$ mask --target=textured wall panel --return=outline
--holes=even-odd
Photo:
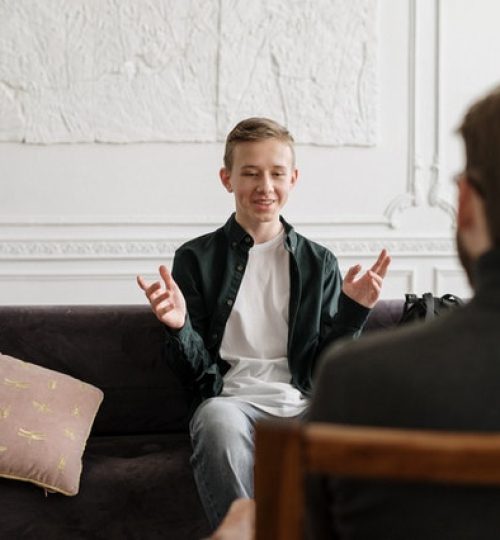
[[[202,0],[43,0],[4,0],[0,5],[0,109],[8,120],[0,123],[0,137],[4,140],[23,140],[42,143],[88,141],[121,142],[155,140],[181,141],[192,140],[213,140],[216,128],[215,117],[216,62],[218,41],[216,33],[218,15],[217,2]]]
[[[376,131],[375,22],[376,1],[370,0],[0,0],[0,140],[45,143],[86,141],[119,142],[146,141],[212,141],[224,139],[228,129],[244,116],[267,115],[286,123],[300,143],[373,145]]]
[[[299,142],[330,145],[352,144],[367,145],[375,143],[376,131],[375,20],[377,1],[370,0],[222,0],[219,102],[219,138],[223,138],[228,129],[241,118],[258,114],[275,118],[286,124]]]

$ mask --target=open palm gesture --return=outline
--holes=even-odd
[[[139,286],[145,293],[157,318],[168,327],[174,329],[179,329],[184,326],[186,315],[186,303],[183,295],[180,289],[165,266],[159,266],[159,272],[164,284],[163,286],[161,281],[157,281],[152,284],[148,285],[141,276],[137,276],[137,281]]]
[[[357,264],[349,269],[345,276],[342,289],[344,293],[353,300],[367,308],[373,308],[379,298],[383,281],[386,275],[391,259],[386,250],[383,249],[378,258],[371,268],[359,277],[357,276],[361,270],[361,265]]]

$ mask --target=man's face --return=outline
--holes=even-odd
[[[278,222],[281,210],[287,202],[289,193],[296,183],[297,177],[297,171],[293,166],[293,158],[292,151],[288,144],[275,139],[267,139],[262,141],[238,143],[234,149],[232,170],[222,169],[221,174],[222,182],[228,191],[234,193],[236,206],[236,218],[241,225],[246,228],[254,228],[264,223]]]

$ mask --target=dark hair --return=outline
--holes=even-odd
[[[295,164],[294,139],[287,129],[276,122],[267,118],[253,117],[241,121],[231,130],[226,139],[224,158],[224,166],[231,171],[233,164],[233,155],[235,146],[239,143],[246,142],[255,142],[270,139],[276,139],[288,144],[292,152],[293,165]]]
[[[466,161],[465,175],[470,178],[472,187],[476,186],[476,190],[481,194],[484,201],[486,219],[490,235],[495,246],[500,246],[500,87],[498,87],[482,99],[471,106],[465,116],[462,124],[459,129],[465,143]]]

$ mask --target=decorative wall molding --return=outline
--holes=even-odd
[[[406,191],[393,199],[387,206],[384,212],[384,216],[388,219],[391,228],[398,228],[399,224],[399,216],[404,210],[417,204],[416,196],[417,192],[416,182],[417,178],[416,171],[421,168],[417,154],[416,118],[417,96],[417,11],[416,0],[408,0],[409,12],[408,45],[408,129],[407,137],[408,139],[407,158],[407,174]]]
[[[163,257],[173,257],[176,248],[180,246],[185,240],[63,240],[49,240],[15,241],[0,241],[0,259],[29,260],[33,259],[40,260],[50,260],[99,259],[137,259]]]
[[[172,258],[176,250],[186,239],[165,239],[95,240],[0,240],[0,260],[77,260],[134,259]],[[451,256],[455,254],[454,240],[447,238],[392,238],[346,239],[316,238],[315,240],[327,247],[338,256],[355,256],[359,257],[377,255],[384,247],[394,256],[425,256],[430,255]]]
[[[455,268],[435,266],[432,271],[433,287],[435,294],[440,295],[448,293],[452,293],[467,299],[472,295],[472,291],[469,285],[466,281],[466,277],[464,271],[458,264]]]
[[[416,289],[417,275],[417,271],[415,268],[407,269],[398,268],[396,269],[391,268],[391,269],[384,281],[383,291],[386,292],[388,288],[391,288],[391,285],[398,282],[398,279],[403,281],[405,285],[403,290],[399,290],[393,294],[396,298],[397,296],[401,297],[405,292],[411,292]]]
[[[428,24],[432,24],[432,33],[435,44],[432,57],[423,59],[422,45],[420,38],[422,13],[428,6],[413,0],[409,0],[408,103],[408,158],[406,191],[393,199],[384,212],[392,228],[398,228],[400,215],[410,207],[421,206],[426,202],[432,207],[442,210],[450,219],[451,224],[455,227],[456,211],[454,206],[440,196],[442,181],[440,173],[442,128],[441,117],[442,113],[441,92],[442,86],[441,82],[442,36],[441,0],[433,0],[432,17],[427,19]],[[432,129],[432,147],[429,159],[425,157],[428,153],[423,142],[430,138],[427,132],[424,137],[418,132],[417,118],[421,118],[420,109],[424,110],[425,100],[425,93],[420,87],[423,80],[426,85],[426,77],[422,75],[422,70],[428,70],[426,74],[433,81],[432,90],[433,121],[426,128]],[[427,197],[423,196],[427,186]],[[427,107],[426,114],[430,112]]]
[[[448,238],[371,238],[369,239],[340,239],[336,240],[328,239],[318,239],[317,241],[324,245],[338,256],[356,256],[358,257],[378,255],[382,249],[386,248],[393,257],[400,257],[413,256],[417,257],[434,256],[445,256],[443,257],[455,256],[456,251],[455,246],[455,240]]]
[[[417,4],[416,0],[408,0],[408,7],[408,113],[408,129],[407,168],[406,191],[393,199],[387,206],[384,212],[384,216],[388,219],[391,228],[396,229],[399,227],[399,217],[402,212],[411,207],[417,205],[417,170],[421,169],[420,161],[417,155],[417,137],[416,132],[417,126],[416,122],[417,108],[417,27],[418,20],[417,15]]]
[[[102,216],[80,215],[30,215],[29,217],[20,215],[4,215],[0,216],[0,226],[11,227],[64,227],[68,226],[75,227],[83,226],[100,227],[118,226],[129,227],[134,227],[143,225],[148,226],[174,226],[205,225],[213,227],[221,225],[228,217],[222,218],[216,216],[182,215],[171,218],[165,216],[155,215],[110,215]]]
[[[65,281],[76,281],[80,282],[85,281],[97,282],[104,281],[122,281],[134,283],[137,275],[131,272],[126,273],[113,271],[107,272],[94,272],[82,273],[77,271],[73,272],[36,272],[25,271],[16,273],[8,272],[0,272],[0,282],[20,282],[31,281],[53,282],[57,283]],[[151,276],[143,274],[146,279]]]
[[[127,228],[132,228],[140,226],[150,227],[198,227],[205,226],[211,230],[224,224],[228,217],[227,215],[221,216],[180,215],[170,218],[164,216],[116,215],[101,216],[97,217],[85,215],[79,216],[70,215],[48,216],[43,215],[26,217],[17,215],[2,215],[0,219],[0,227],[18,227],[22,228],[39,227],[59,228],[64,227],[99,227],[104,228],[117,226]],[[371,226],[388,226],[388,218],[379,215],[359,214],[344,214],[340,216],[325,217],[319,216],[304,216],[297,219],[289,219],[296,228],[304,226],[311,227],[336,227],[348,225]]]
[[[456,210],[451,204],[440,196],[440,191],[443,183],[441,174],[441,167],[442,129],[442,102],[441,98],[442,90],[442,73],[441,69],[442,61],[442,9],[441,0],[435,0],[434,8],[435,54],[435,85],[434,90],[435,104],[434,149],[434,153],[433,162],[430,168],[431,174],[431,178],[428,196],[428,201],[430,206],[439,208],[449,216],[453,226],[455,226],[456,220]]]

